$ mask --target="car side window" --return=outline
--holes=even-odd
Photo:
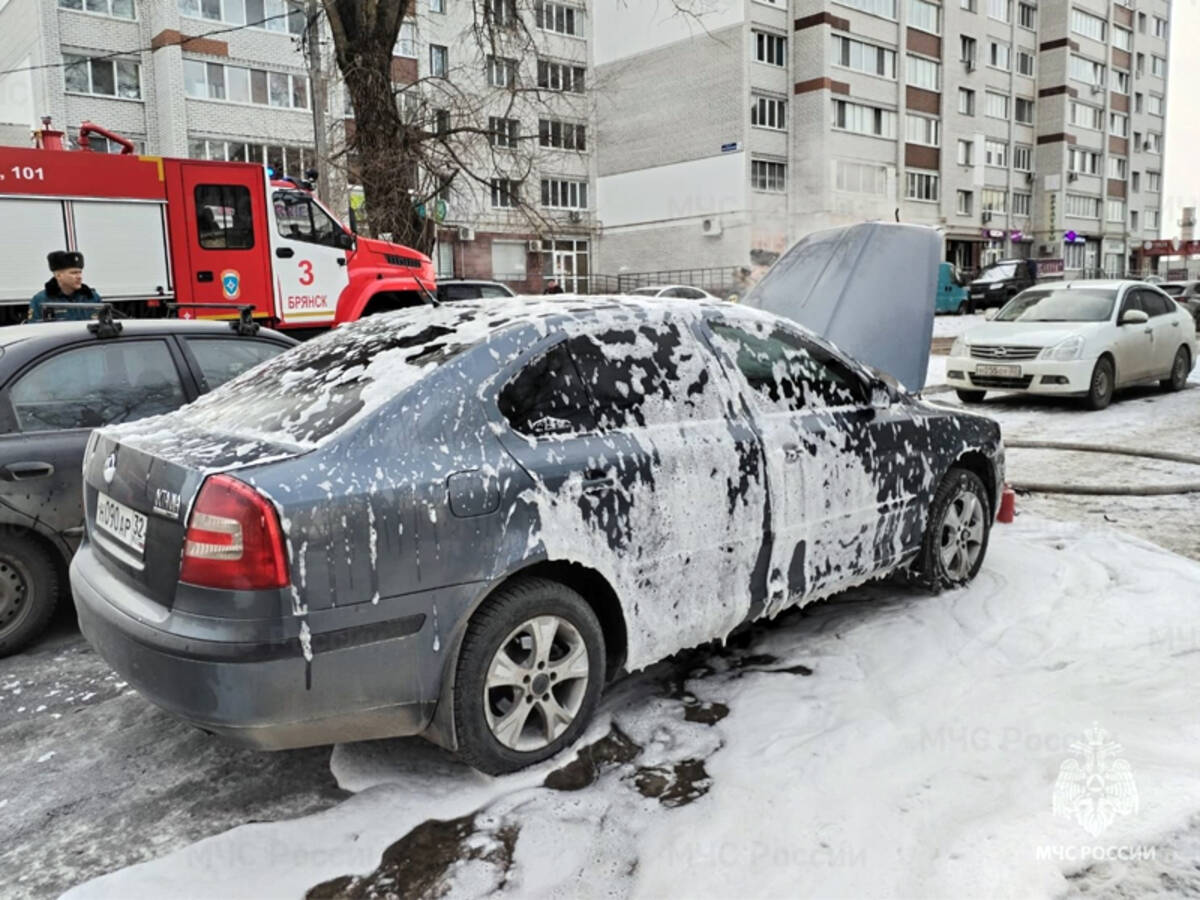
[[[596,430],[596,424],[589,398],[565,344],[559,343],[529,363],[501,389],[498,407],[515,431],[532,436],[565,435]]]
[[[846,364],[823,348],[779,327],[771,329],[764,325],[740,327],[713,320],[710,325],[720,345],[734,358],[737,367],[754,392],[768,408],[777,411],[800,411],[806,408],[862,405],[867,402],[866,389],[862,382]]]
[[[568,341],[568,347],[596,409],[597,424],[602,430],[630,428],[718,418],[722,415],[722,407],[708,371],[708,358],[689,331],[671,321],[660,321],[575,336]]]
[[[335,221],[305,193],[298,191],[275,191],[273,200],[279,234],[288,238],[338,248],[344,231]]]
[[[683,288],[681,291],[680,296],[688,299],[703,299],[705,296],[704,292],[694,288]]]
[[[1174,303],[1162,295],[1152,291],[1143,290],[1140,291],[1143,307],[1149,316],[1153,317],[1167,314],[1173,311]]]
[[[280,354],[287,348],[279,344],[265,341],[242,338],[186,337],[185,341],[199,368],[205,391],[210,391],[257,365]]]
[[[446,302],[450,302],[481,298],[482,294],[480,287],[476,285],[449,284],[440,286],[438,290],[439,299]]]
[[[480,293],[481,297],[486,299],[507,298],[510,296],[509,292],[500,287],[492,286],[488,285],[481,288]]]
[[[40,362],[20,377],[10,390],[10,398],[21,432],[90,428],[148,417],[175,410],[186,402],[178,371],[166,343],[159,340],[140,340],[97,344],[58,353]]]
[[[1118,324],[1125,313],[1131,310],[1140,310],[1145,311],[1140,298],[1141,291],[1135,290],[1128,290],[1122,302],[1120,313],[1118,317]]]

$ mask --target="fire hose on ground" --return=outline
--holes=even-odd
[[[1021,492],[1083,495],[1148,496],[1200,493],[1200,481],[1173,484],[1140,486],[1120,485],[1082,485],[1029,482],[1010,482],[1008,486],[1013,490]],[[1038,449],[1077,452],[1087,452],[1126,456],[1200,466],[1200,456],[1157,450],[1069,442],[1006,440],[1005,447],[1017,449]]]

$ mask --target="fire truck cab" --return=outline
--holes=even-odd
[[[374,312],[422,304],[436,287],[431,259],[410,248],[353,234],[301,183],[276,177],[262,165],[133,155],[131,144],[123,154],[63,151],[61,132],[38,131],[34,148],[0,147],[0,325],[24,320],[28,301],[47,282],[46,254],[55,249],[79,250],[85,255],[85,280],[120,310],[132,315],[157,315],[166,302],[197,304],[254,304],[254,316],[281,330],[328,328]],[[79,142],[86,149],[88,132],[109,133],[85,122]]]

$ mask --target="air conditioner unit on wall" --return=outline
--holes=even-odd
[[[583,215],[581,211],[575,210],[569,211],[568,217],[569,221],[573,223],[579,223],[583,220]]]
[[[543,246],[543,242],[538,239],[528,240],[528,252],[534,253],[538,253],[542,252]]]
[[[459,226],[457,230],[457,236],[459,241],[473,241],[475,238],[475,229],[469,226]]]
[[[701,225],[702,234],[706,236],[720,236],[723,230],[720,218],[715,216],[702,219]]]

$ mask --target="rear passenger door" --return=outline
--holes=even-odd
[[[23,369],[3,387],[0,400],[13,431],[0,437],[0,501],[11,511],[38,523],[41,528],[64,537],[73,547],[81,537],[83,520],[81,472],[83,456],[92,428],[169,412],[194,398],[181,375],[182,358],[166,339],[103,339],[55,351]]]

